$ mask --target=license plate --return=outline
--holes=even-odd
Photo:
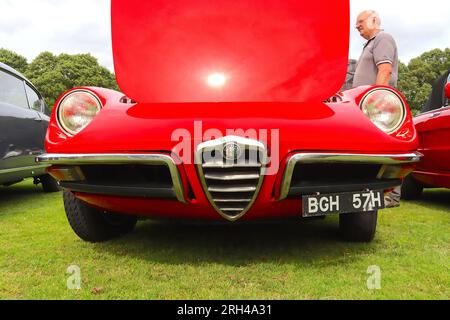
[[[384,191],[368,191],[366,192],[356,192],[333,194],[328,194],[309,196],[303,196],[303,217],[312,217],[346,213],[367,212],[373,211],[385,208]]]

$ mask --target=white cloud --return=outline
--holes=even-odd
[[[450,46],[450,28],[448,24],[448,20],[450,16],[450,2],[447,0],[419,0],[405,1],[383,0],[351,0],[351,36],[350,57],[357,59],[361,53],[362,47],[365,41],[354,28],[357,15],[361,12],[367,9],[371,9],[375,10],[380,14],[382,21],[382,28],[387,32],[393,35],[396,40],[399,50],[400,60],[406,62],[424,52],[435,48],[439,48],[443,49]]]
[[[99,59],[99,63],[113,70],[110,30],[110,0],[0,0],[0,46],[13,50],[27,57],[30,61],[42,51],[49,51],[56,54],[63,53],[84,53],[89,52]],[[351,24],[351,38],[350,57],[358,59],[364,41],[353,28],[357,14],[365,9],[373,9],[378,11],[382,17],[384,29],[393,35],[397,41],[400,53],[400,59],[406,62],[425,51],[435,48],[444,48],[450,46],[450,29],[447,24],[450,16],[450,2],[446,0],[421,0],[405,1],[383,0],[351,0],[352,13]]]
[[[0,0],[0,46],[17,52],[31,60],[42,51],[49,51],[56,54],[63,53],[89,53],[98,58],[100,63],[112,70],[113,66],[110,33],[110,0]]]

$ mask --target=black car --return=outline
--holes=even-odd
[[[30,81],[14,69],[0,62],[0,185],[8,186],[21,181],[26,178],[33,177],[36,184],[42,183],[44,191],[49,192],[53,192],[58,190],[58,186],[53,178],[46,174],[45,170],[45,166],[36,164],[35,160],[36,156],[44,153],[44,142],[49,120],[50,112],[42,97]]]
[[[340,91],[344,91],[353,88],[353,84],[354,76],[356,70],[356,66],[358,61],[353,59],[350,59],[348,63],[348,66],[346,78],[343,86]]]

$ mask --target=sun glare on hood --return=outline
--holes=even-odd
[[[210,87],[215,88],[220,88],[224,87],[228,80],[228,78],[222,73],[213,73],[207,77],[207,83]]]

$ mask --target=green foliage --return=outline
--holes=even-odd
[[[65,91],[78,86],[95,86],[119,90],[115,77],[108,69],[99,65],[97,59],[89,54],[77,54],[75,55],[63,54],[56,56],[49,52],[41,52],[29,65],[26,58],[12,51],[5,49],[0,49],[0,61],[21,72],[34,84],[43,96],[46,102],[51,108],[59,96]]]
[[[445,72],[450,69],[450,49],[446,48],[445,50],[435,49],[427,52],[416,58],[412,59],[408,65],[400,64],[399,69],[399,83],[398,88],[405,96],[413,112],[418,112],[426,102],[431,92],[434,81]]]
[[[48,105],[52,107],[59,95],[65,91],[77,86],[95,86],[119,90],[115,77],[108,69],[99,65],[97,59],[89,54],[79,54],[75,55],[63,54],[56,56],[49,52],[44,52],[39,55],[28,65],[26,58],[10,50],[0,49],[0,62],[5,63],[21,72],[30,79],[44,97]],[[436,49],[424,53],[420,56],[411,60],[408,65],[401,63],[399,67],[399,89],[405,96],[413,112],[417,114],[426,102],[431,92],[433,81],[450,68],[450,48],[444,50]]]
[[[22,73],[24,73],[28,65],[27,59],[24,57],[12,51],[2,48],[0,48],[0,62],[4,63]]]
[[[44,97],[49,105],[53,106],[59,95],[65,91],[78,86],[95,86],[119,90],[115,77],[108,69],[99,65],[97,59],[89,54],[81,54],[73,55],[63,54],[56,56],[49,52],[43,52],[34,59],[29,65],[25,74],[33,83],[38,89]]]

